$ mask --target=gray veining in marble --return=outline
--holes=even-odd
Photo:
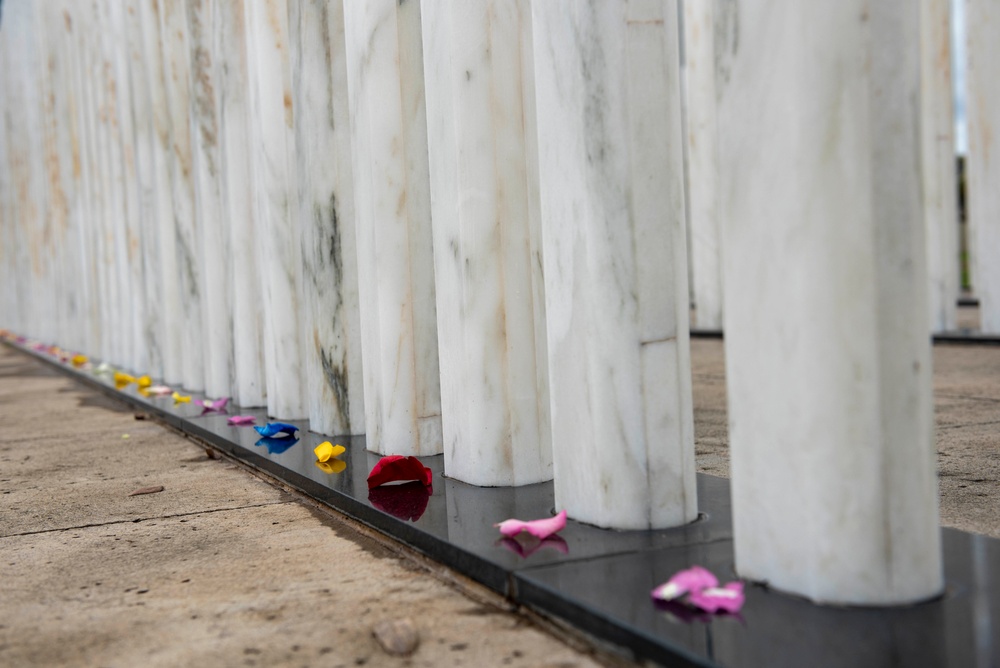
[[[292,53],[292,90],[295,119],[295,154],[297,165],[299,230],[302,252],[306,376],[310,427],[315,432],[340,435],[364,433],[364,393],[362,368],[354,198],[347,94],[345,37],[342,0],[289,0]]]
[[[386,454],[428,455],[442,452],[440,388],[427,147],[427,122],[424,98],[420,3],[373,0],[365,3],[345,2],[344,9],[357,228],[358,264],[367,443],[370,449]]]
[[[448,476],[477,485],[524,485],[552,479],[552,462],[537,156],[530,1],[451,0],[422,3],[422,17],[440,365],[445,471]]]
[[[564,1],[533,3],[542,224],[555,492],[557,507],[576,519],[605,527],[625,529],[665,528],[691,522],[697,515],[688,325],[688,303],[677,4],[671,0],[608,3]]]
[[[304,418],[308,413],[303,349],[301,287],[301,247],[298,236],[294,149],[294,117],[289,56],[287,5],[284,0],[269,0],[265,3],[249,2],[245,4],[246,38],[251,101],[250,112],[251,161],[255,194],[255,232],[262,304],[268,415],[284,419]]]

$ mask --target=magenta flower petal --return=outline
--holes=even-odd
[[[742,608],[745,598],[742,581],[734,581],[726,584],[722,587],[710,587],[697,591],[690,592],[689,603],[709,613],[723,612],[736,613]]]
[[[524,531],[540,539],[544,539],[562,530],[566,525],[567,518],[565,509],[553,517],[530,521],[523,521],[515,519],[509,519],[495,525],[503,536],[512,537]]]
[[[251,415],[238,415],[227,418],[227,424],[230,425],[242,426],[245,425],[250,425],[254,424],[256,417]]]
[[[711,572],[701,566],[694,566],[688,569],[677,572],[665,583],[654,588],[651,592],[652,598],[662,601],[669,601],[677,599],[687,593],[697,592],[707,588],[718,586],[718,580]]]

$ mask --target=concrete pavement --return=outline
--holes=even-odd
[[[573,647],[527,616],[505,609],[503,600],[359,529],[355,524],[259,478],[226,459],[211,459],[200,445],[156,423],[135,419],[133,412],[22,355],[0,348],[0,666],[149,666],[587,666],[620,664],[616,657],[596,652],[572,637]],[[380,622],[409,618],[419,633],[420,644],[410,657],[390,656],[371,634]],[[135,489],[163,485],[163,492],[129,496]]]

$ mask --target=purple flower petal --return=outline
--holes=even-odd
[[[718,580],[711,572],[701,566],[694,566],[688,569],[677,572],[665,583],[655,588],[651,591],[652,598],[662,601],[669,601],[677,599],[687,593],[691,593],[718,586]]]
[[[530,521],[523,521],[515,519],[509,519],[494,525],[499,528],[501,534],[507,537],[512,537],[524,531],[540,539],[544,539],[565,528],[567,519],[566,511],[564,510],[553,517]]]
[[[689,597],[689,603],[709,613],[723,612],[732,613],[737,613],[743,606],[745,599],[742,582],[734,581],[726,584],[722,587],[710,587],[697,591],[692,592]]]

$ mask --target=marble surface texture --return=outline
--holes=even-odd
[[[716,2],[697,1],[683,2],[684,36],[684,62],[687,150],[687,200],[690,236],[690,253],[693,301],[696,308],[696,325],[699,329],[718,330],[722,328],[723,299],[717,181],[718,177],[715,72],[715,14]],[[723,15],[733,3],[718,3]]]
[[[343,435],[364,433],[365,420],[358,287],[357,254],[349,114],[347,100],[347,80],[343,1],[309,0],[288,0],[292,50],[292,90],[295,119],[295,154],[297,165],[298,227],[302,248],[304,327],[304,348],[310,429],[319,433]]]
[[[442,452],[440,387],[434,281],[420,7],[418,2],[398,3],[394,0],[373,0],[365,3],[345,2],[344,11],[357,227],[358,265],[367,444],[370,450],[388,454],[427,455]]]
[[[484,486],[521,485],[552,479],[552,463],[538,177],[530,1],[449,0],[422,4],[422,19],[441,385],[442,419],[446,476]]]
[[[154,153],[157,145],[155,112],[150,91],[150,83],[146,67],[146,49],[141,0],[127,0],[121,4],[127,64],[134,137],[134,161],[137,187],[140,241],[138,252],[144,277],[141,297],[144,307],[140,335],[145,344],[145,362],[138,370],[159,379],[164,378],[163,341],[166,327],[163,315],[163,294],[157,226],[160,202],[170,190],[159,192]]]
[[[114,106],[112,119],[116,150],[111,159],[114,177],[118,180],[119,204],[122,222],[116,228],[115,264],[119,269],[119,279],[122,283],[123,299],[121,306],[124,317],[123,328],[126,340],[126,348],[120,362],[139,374],[148,371],[148,344],[145,335],[147,303],[145,297],[145,276],[142,252],[142,227],[141,196],[136,159],[135,132],[124,7],[121,2],[105,3],[104,21],[110,38],[108,46],[111,63],[111,101]]]
[[[249,123],[250,89],[246,40],[245,0],[216,0],[216,14],[213,22],[215,53],[218,75],[219,131],[222,199],[221,214],[228,228],[230,258],[227,266],[229,273],[233,335],[234,401],[241,406],[266,406],[266,379],[263,355],[263,313],[256,244],[255,196],[251,168],[251,139]]]
[[[723,232],[727,376],[736,564],[739,575],[818,601],[865,605],[905,603],[932,597],[943,590],[932,419],[930,346],[927,334],[927,282],[921,192],[919,114],[919,5],[908,0],[849,1],[834,3],[757,3],[752,11],[736,10],[721,43],[719,127]]]
[[[954,135],[953,92],[951,70],[951,0],[920,0],[921,16],[921,91],[920,95],[922,180],[926,233],[929,288],[930,327],[935,333],[955,330],[960,283],[956,161]]]
[[[604,3],[567,0],[532,4],[533,11],[544,265],[556,509],[566,509],[571,518],[605,527],[624,529],[665,528],[691,522],[697,515],[688,325],[688,306],[677,7],[674,1]]]
[[[189,33],[190,67],[189,76],[190,94],[189,99],[192,130],[192,164],[195,199],[195,216],[197,220],[199,274],[202,280],[202,333],[204,364],[204,390],[209,397],[232,396],[234,383],[232,292],[229,264],[232,260],[228,219],[223,215],[220,135],[219,68],[216,58],[219,52],[215,47],[217,5],[221,0],[186,0],[186,14]]]
[[[172,121],[168,101],[167,71],[163,59],[164,45],[158,11],[148,2],[139,2],[137,7],[141,26],[141,42],[144,54],[143,69],[136,74],[145,80],[148,87],[153,126],[151,176],[156,197],[155,207],[144,222],[147,237],[155,246],[156,256],[147,267],[147,281],[158,288],[160,301],[158,307],[161,323],[162,380],[171,385],[183,384],[184,377],[183,365],[184,353],[183,329],[179,324],[184,322],[181,302],[180,275],[174,231],[174,202],[172,194],[171,177],[173,149]]]
[[[287,4],[284,0],[268,0],[264,2],[246,2],[244,6],[251,101],[250,108],[250,157],[253,173],[255,233],[263,316],[263,335],[268,415],[282,419],[305,418],[308,412],[303,349],[301,285],[301,248],[298,237],[294,150],[294,116],[291,82]]]
[[[203,315],[203,297],[206,288],[199,258],[200,246],[199,221],[195,209],[192,143],[189,28],[187,22],[185,0],[158,0],[164,79],[167,89],[165,97],[170,118],[172,146],[170,166],[177,268],[177,274],[171,279],[179,282],[182,319],[174,325],[182,329],[182,378],[184,387],[191,392],[204,390],[205,370]]]
[[[78,4],[67,7],[70,18],[70,30],[68,35],[74,55],[72,85],[73,97],[76,108],[76,138],[79,148],[79,168],[80,176],[79,202],[81,217],[82,242],[80,246],[82,269],[80,280],[84,287],[86,298],[83,314],[87,321],[83,332],[86,343],[83,351],[91,355],[101,355],[108,325],[102,318],[102,305],[107,295],[100,290],[98,253],[100,245],[99,224],[100,219],[97,177],[93,171],[96,165],[95,132],[95,111],[92,105],[91,51],[86,30],[86,9]]]
[[[1000,6],[988,0],[967,0],[968,52],[967,92],[968,136],[967,191],[970,258],[972,288],[980,302],[981,329],[985,333],[1000,334],[1000,264],[997,260],[997,251],[1000,247],[1000,190],[997,185],[1000,174],[1000,162],[996,154],[1000,148],[995,129],[1000,123],[1000,42]]]

